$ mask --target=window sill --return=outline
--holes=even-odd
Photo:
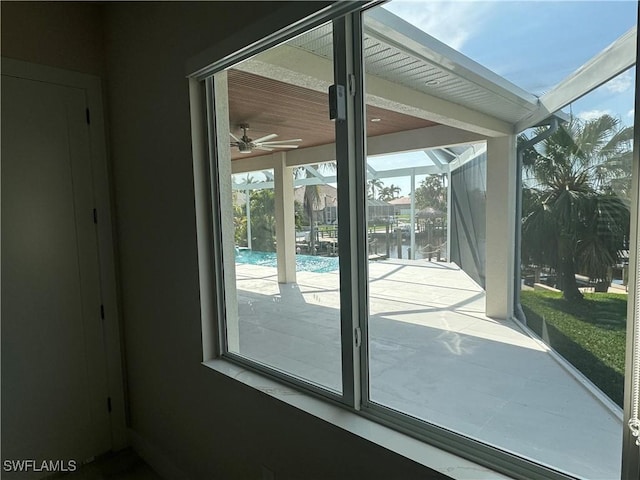
[[[285,385],[265,376],[222,359],[214,359],[202,363],[207,367],[305,412],[422,465],[457,480],[506,480],[510,478],[504,475],[389,428],[357,414]]]

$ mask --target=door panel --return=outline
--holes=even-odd
[[[111,443],[108,411],[105,353],[100,311],[100,291],[96,234],[93,219],[93,197],[88,128],[85,115],[86,103],[84,90],[2,75],[2,441],[3,459],[70,459],[83,460],[109,450]]]

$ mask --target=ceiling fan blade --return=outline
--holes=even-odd
[[[283,145],[277,144],[279,145],[267,145],[265,146],[271,149],[278,148],[286,148],[295,149],[299,147],[299,145]]]
[[[254,140],[252,142],[255,144],[263,142],[277,137],[278,135],[274,133],[273,133],[271,134],[270,134]]]
[[[287,143],[294,142],[300,142],[303,140],[301,139],[291,139],[287,140],[269,141],[258,142],[264,145],[274,145]],[[259,143],[255,141],[254,141],[254,143]]]
[[[273,151],[273,148],[266,147],[262,146],[256,146],[255,145],[254,150]]]
[[[240,142],[240,139],[233,134],[234,133],[229,132],[230,136],[237,142]]]

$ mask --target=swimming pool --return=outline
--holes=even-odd
[[[338,257],[328,257],[304,255],[296,255],[296,270],[299,271],[321,273],[326,273],[338,270]],[[277,262],[276,253],[270,252],[266,252],[254,251],[246,249],[236,250],[236,263],[266,266],[271,267],[277,267]]]

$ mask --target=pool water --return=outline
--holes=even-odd
[[[328,257],[304,255],[296,255],[296,270],[299,271],[321,273],[326,273],[338,270],[338,257]],[[266,252],[254,251],[246,249],[236,250],[236,263],[266,266],[271,267],[277,267],[277,260],[276,253],[270,252]]]

